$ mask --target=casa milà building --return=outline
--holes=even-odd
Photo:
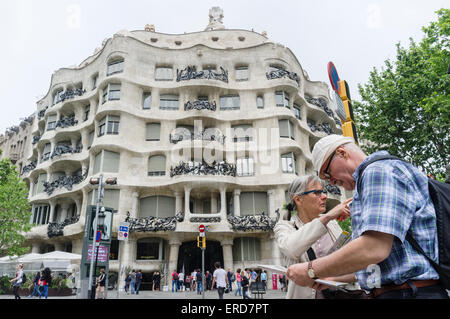
[[[115,209],[112,238],[117,238],[119,222],[127,221],[131,224],[129,239],[124,242],[113,239],[110,257],[110,271],[141,269],[144,275],[144,290],[154,271],[193,270],[201,267],[200,249],[196,248],[199,224],[207,225],[206,270],[213,270],[214,261],[221,261],[225,269],[252,268],[260,264],[280,264],[282,260],[271,230],[284,211],[289,183],[299,175],[314,173],[311,160],[311,148],[322,137],[332,133],[343,134],[327,84],[310,79],[290,49],[269,39],[266,33],[224,28],[222,10],[213,7],[210,12],[210,22],[204,31],[180,34],[157,33],[152,25],[147,25],[144,30],[118,32],[108,39],[78,66],[59,69],[53,73],[48,92],[37,103],[37,109],[30,126],[29,149],[22,160],[21,175],[29,187],[29,199],[32,206],[31,223],[35,224],[30,233],[26,234],[27,244],[37,253],[58,250],[81,254],[87,206],[96,204],[97,186],[91,185],[89,180],[102,174],[104,178],[117,177],[117,184],[105,186],[102,205]],[[327,207],[332,207],[346,195],[339,188],[328,186],[329,196]]]

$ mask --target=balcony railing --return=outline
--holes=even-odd
[[[342,125],[340,121],[336,118],[332,110],[329,108],[325,99],[318,97],[320,98],[314,98],[307,96],[305,96],[305,100],[306,99],[308,103],[312,104],[324,110],[327,115],[334,120],[336,124],[341,126]]]
[[[300,83],[299,77],[298,77],[297,73],[286,71],[286,70],[281,68],[277,68],[277,70],[273,70],[269,72],[266,73],[266,76],[268,80],[276,79],[286,77],[294,81],[298,84]]]
[[[261,214],[257,215],[233,216],[228,216],[228,221],[231,225],[233,230],[236,231],[272,231],[280,216],[279,209],[276,209],[276,218],[271,218],[263,212]]]
[[[78,124],[78,120],[77,119],[76,121],[74,116],[70,116],[68,117],[62,118],[56,122],[55,128],[59,127],[64,128],[70,127],[75,125]]]
[[[64,187],[69,191],[71,191],[74,184],[75,185],[81,183],[87,176],[87,172],[86,170],[85,174],[78,173],[78,174],[70,176],[61,176],[56,180],[53,182],[44,182],[43,184],[44,190],[49,196],[53,193],[55,189]]]
[[[196,100],[198,101],[191,102],[189,101],[185,103],[184,108],[185,111],[192,110],[207,110],[216,111],[217,107],[217,106],[215,101],[211,102],[204,100]]]
[[[322,131],[328,134],[328,135],[333,134],[332,128],[331,128],[330,124],[326,123],[317,124],[312,121],[308,120],[307,119],[307,123],[312,132],[318,131]]]
[[[51,159],[52,159],[57,156],[60,156],[64,154],[71,153],[69,154],[80,153],[82,150],[82,145],[78,145],[78,146],[74,148],[70,145],[57,145],[53,151],[53,152],[51,155]]]
[[[79,88],[72,90],[68,90],[61,94],[60,97],[59,102],[64,102],[65,100],[72,99],[78,96],[82,96],[86,91],[86,90]]]
[[[191,162],[182,162],[175,167],[170,167],[170,177],[181,175],[192,175],[203,176],[207,175],[230,176],[236,177],[236,164],[229,164],[223,161],[219,163],[215,163],[211,165],[204,161],[200,162]]]
[[[80,215],[79,215],[65,219],[62,223],[48,223],[47,234],[50,239],[52,237],[63,236],[63,231],[64,227],[73,224],[77,223],[79,221]]]
[[[46,106],[45,109],[42,110],[38,112],[38,120],[39,120],[44,117],[45,114],[47,109],[48,109],[48,106]]]
[[[203,132],[181,133],[177,133],[171,134],[169,135],[169,139],[170,143],[176,144],[184,140],[191,140],[191,141],[195,140],[212,141],[216,141],[222,144],[226,143],[225,142],[225,136],[221,134],[217,134],[211,133],[213,132],[208,129],[203,130]]]
[[[21,175],[22,175],[34,170],[35,169],[37,164],[37,160],[33,161],[29,164],[27,165],[22,168],[22,172]]]
[[[177,82],[190,80],[195,79],[208,79],[219,80],[228,83],[228,72],[220,66],[222,73],[218,73],[217,71],[213,70],[206,70],[198,71],[197,73],[196,66],[189,66],[182,70],[178,70],[177,68],[177,78],[176,80]]]
[[[182,222],[184,218],[182,213],[178,213],[172,217],[160,218],[151,216],[147,217],[139,218],[131,218],[129,211],[125,220],[125,222],[130,223],[129,232],[146,232],[169,231],[174,231],[176,227],[176,222]]]

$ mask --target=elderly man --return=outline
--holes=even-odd
[[[350,191],[355,190],[351,206],[352,224],[352,241],[336,252],[308,263],[301,263],[293,265],[288,268],[287,276],[298,285],[321,289],[325,288],[315,283],[315,278],[324,278],[347,282],[357,281],[363,289],[370,291],[375,298],[448,298],[446,291],[439,283],[439,275],[425,257],[415,250],[405,238],[408,230],[430,258],[438,262],[438,249],[435,211],[429,195],[426,176],[416,168],[406,162],[398,160],[381,160],[368,165],[361,177],[359,193],[356,187],[361,166],[375,156],[388,155],[384,150],[368,156],[355,144],[352,138],[335,135],[329,135],[315,144],[312,154],[314,169],[318,171],[319,177]]]

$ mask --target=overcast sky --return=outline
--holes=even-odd
[[[349,83],[353,101],[358,99],[357,84],[365,84],[373,67],[381,68],[386,59],[394,59],[396,54],[396,42],[408,47],[410,37],[419,42],[422,37],[422,27],[437,19],[435,11],[449,6],[449,0],[255,0],[126,0],[0,0],[0,29],[2,33],[0,56],[1,83],[0,88],[1,99],[0,134],[4,133],[6,128],[19,124],[21,120],[36,111],[36,102],[48,92],[52,73],[60,68],[77,65],[94,52],[95,48],[100,47],[103,40],[110,37],[119,30],[143,30],[146,24],[154,24],[157,32],[176,34],[203,31],[209,22],[208,13],[212,5],[223,8],[225,28],[253,30],[257,32],[267,31],[269,39],[282,44],[291,49],[313,81],[322,81],[328,84],[327,63],[333,61],[341,78]]]

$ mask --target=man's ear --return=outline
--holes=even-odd
[[[340,146],[335,150],[336,154],[337,155],[342,158],[347,159],[349,154],[347,150],[344,147]]]

